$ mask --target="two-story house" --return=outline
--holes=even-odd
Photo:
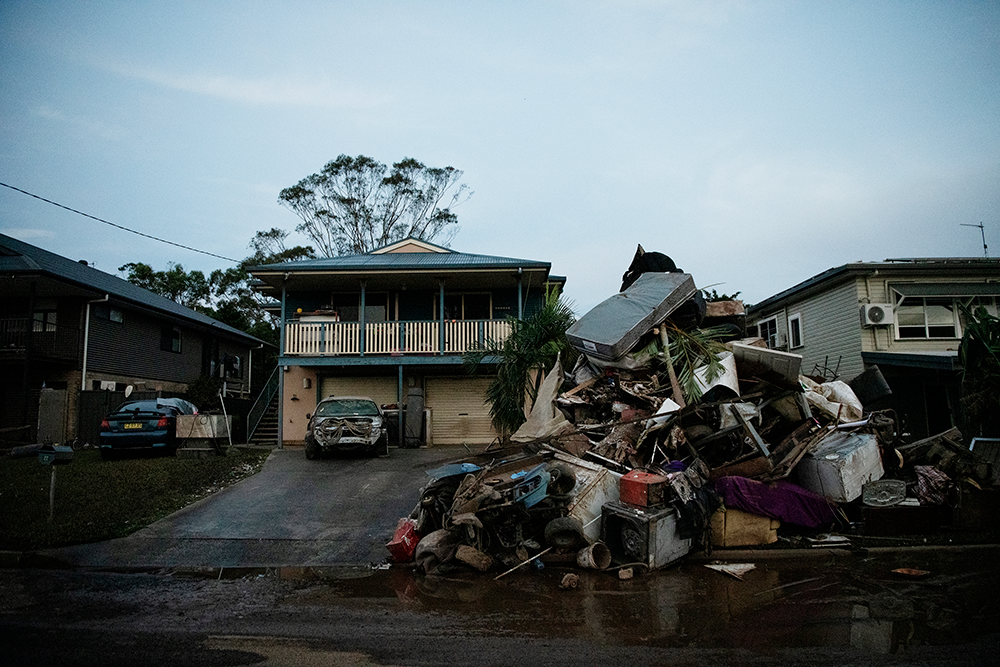
[[[826,271],[750,307],[747,320],[770,347],[802,355],[802,373],[850,381],[871,366],[877,366],[893,393],[879,407],[894,407],[911,438],[942,432],[959,422],[960,367],[957,353],[966,319],[963,309],[983,306],[996,316],[1000,291],[1000,259],[932,258],[850,263]]]
[[[39,402],[43,388],[65,392],[62,427],[44,430],[56,441],[72,440],[79,433],[78,412],[81,391],[100,390],[163,392],[173,395],[185,392],[189,384],[203,375],[223,379],[229,394],[250,396],[250,355],[264,344],[260,340],[117,277],[4,235],[0,235],[0,377],[0,429],[30,429],[32,439],[38,426]],[[82,425],[85,431],[96,430],[100,423]]]
[[[491,443],[497,436],[492,427],[484,397],[490,376],[469,374],[463,367],[463,353],[486,340],[503,340],[509,333],[508,318],[524,319],[542,306],[547,289],[561,289],[566,278],[551,276],[548,262],[458,252],[411,237],[365,254],[289,262],[251,269],[261,291],[276,298],[281,324],[280,441],[291,444],[303,443],[309,414],[321,398],[332,395],[365,395],[384,405],[404,405],[415,390],[421,395],[426,417],[426,440],[430,443]]]

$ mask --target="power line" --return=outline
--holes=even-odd
[[[239,260],[234,259],[198,249],[163,239],[119,225],[50,200],[40,196],[2,182],[0,182],[0,186],[2,186],[29,196],[58,207],[80,215],[128,232],[156,241],[187,250],[207,255],[235,263],[239,265]]]

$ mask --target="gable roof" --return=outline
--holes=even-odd
[[[76,292],[79,297],[99,298],[106,294],[126,303],[160,312],[164,315],[248,341],[259,343],[263,342],[239,330],[115,276],[5,235],[0,234],[0,285],[4,277],[28,277],[35,275],[52,279]]]
[[[790,302],[824,291],[845,281],[861,276],[876,274],[910,280],[931,276],[954,277],[966,280],[996,283],[1000,278],[1000,259],[978,258],[903,258],[899,259],[887,259],[881,262],[853,262],[829,269],[751,306],[748,310],[748,315],[758,315],[765,311],[777,309]]]
[[[255,277],[273,288],[279,287],[286,273],[304,276],[315,275],[354,274],[359,276],[379,274],[431,274],[521,272],[529,272],[542,275],[542,280],[549,279],[548,273],[551,266],[550,262],[487,255],[464,253],[433,245],[418,239],[404,239],[400,241],[364,254],[302,260],[253,267],[249,270]]]

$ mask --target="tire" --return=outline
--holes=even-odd
[[[570,493],[576,486],[576,477],[574,472],[569,466],[559,463],[551,463],[546,466],[546,470],[549,472],[551,477],[548,485],[549,495],[565,495]]]
[[[100,455],[103,461],[107,461],[114,460],[116,457],[115,452],[110,448],[104,447],[100,447]]]
[[[383,433],[376,443],[374,449],[374,456],[387,457],[389,456],[388,434]]]
[[[551,547],[563,549],[573,549],[587,544],[582,523],[577,519],[569,517],[560,517],[551,520],[544,529],[545,542]]]
[[[308,460],[314,460],[318,458],[321,452],[319,447],[312,438],[307,438],[305,442],[305,455]]]

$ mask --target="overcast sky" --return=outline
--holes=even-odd
[[[275,227],[293,230],[299,219],[277,203],[278,193],[341,154],[368,155],[388,165],[405,157],[460,169],[474,196],[456,210],[462,228],[450,246],[457,251],[550,261],[554,274],[567,276],[567,294],[580,314],[616,292],[637,245],[666,253],[700,285],[756,302],[843,262],[904,257],[983,256],[981,221],[992,258],[1000,254],[1000,2],[720,2],[655,0],[491,2],[78,2],[3,0],[0,4],[0,181],[123,226],[230,258],[244,258],[254,232]],[[125,262],[145,262],[164,270],[169,262],[208,272],[228,262],[145,239],[0,187],[0,230],[11,236],[113,273]]]

